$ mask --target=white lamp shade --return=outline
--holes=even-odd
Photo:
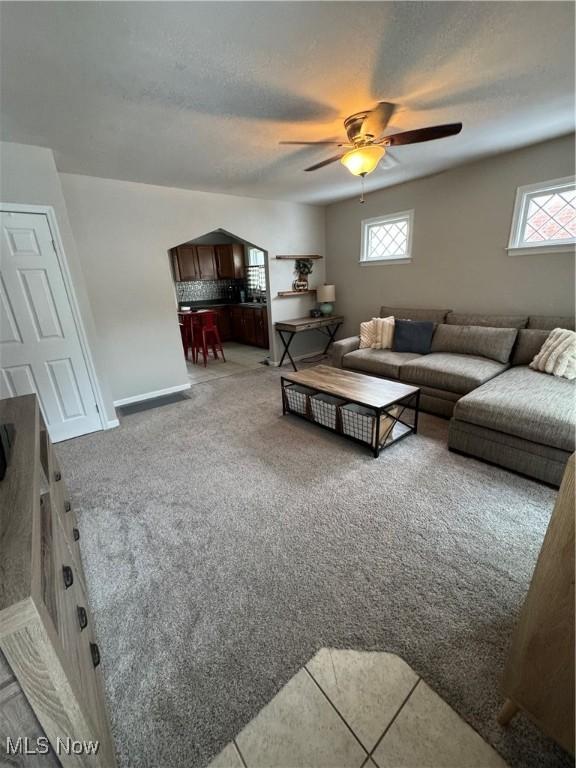
[[[318,287],[317,292],[317,301],[320,303],[331,303],[335,301],[335,285],[327,285],[325,284]]]

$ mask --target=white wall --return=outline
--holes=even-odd
[[[338,311],[347,316],[345,333],[357,333],[360,321],[377,314],[381,305],[449,308],[458,311],[531,314],[572,314],[574,310],[574,257],[569,254],[513,256],[506,253],[517,186],[563,177],[574,173],[574,135],[486,159],[432,176],[369,194],[363,206],[355,199],[327,207],[327,281],[336,284]],[[412,264],[359,266],[361,219],[409,209],[415,209]],[[401,160],[402,147],[395,154]]]
[[[296,204],[185,190],[61,173],[61,181],[101,342],[103,355],[114,401],[186,383],[187,377],[178,330],[173,286],[167,252],[169,248],[220,227],[270,252],[271,319],[275,321],[306,315],[315,304],[311,298],[276,299],[277,291],[291,288],[293,263],[273,260],[276,254],[324,254],[325,221],[323,208]],[[295,353],[321,349],[323,336],[306,334],[308,338],[299,340],[301,347],[295,346]],[[324,282],[324,263],[316,261],[311,286]],[[275,360],[279,355],[279,344],[275,338]]]
[[[116,416],[102,358],[100,345],[86,289],[83,272],[79,262],[77,249],[52,152],[50,149],[4,142],[0,142],[0,202],[35,205],[52,206],[56,217],[82,320],[96,370],[101,396],[101,402],[108,421],[114,421]]]

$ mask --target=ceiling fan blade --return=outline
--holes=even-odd
[[[434,140],[458,134],[462,131],[462,123],[453,123],[412,130],[387,136],[374,143],[390,146],[397,146],[423,142]]]
[[[341,153],[311,166],[305,169],[303,169],[307,172],[312,171],[319,169],[340,159],[344,156],[345,153]]]
[[[279,141],[279,145],[336,145],[340,146],[340,141],[331,141],[327,140],[325,141]]]
[[[363,123],[361,131],[362,135],[369,134],[374,137],[379,137],[384,131],[393,115],[396,110],[396,106],[394,103],[382,101],[373,109],[368,113],[366,118]]]

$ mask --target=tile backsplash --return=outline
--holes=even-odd
[[[227,279],[225,280],[200,280],[194,281],[176,282],[176,290],[178,302],[214,300],[225,299],[229,296],[227,289],[231,286],[239,288],[245,288],[245,281],[241,279]]]

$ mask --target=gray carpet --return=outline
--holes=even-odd
[[[498,685],[513,626],[528,585],[556,494],[545,486],[446,450],[447,421],[424,415],[420,434],[402,441],[375,460],[364,449],[292,417],[281,417],[278,370],[264,369],[193,386],[188,400],[124,418],[120,428],[60,444],[58,453],[79,511],[82,550],[101,650],[115,737],[121,766],[191,768],[204,766],[321,646],[390,651],[401,655],[516,768],[569,766],[572,762],[521,715],[506,733],[494,721],[501,700]]]

